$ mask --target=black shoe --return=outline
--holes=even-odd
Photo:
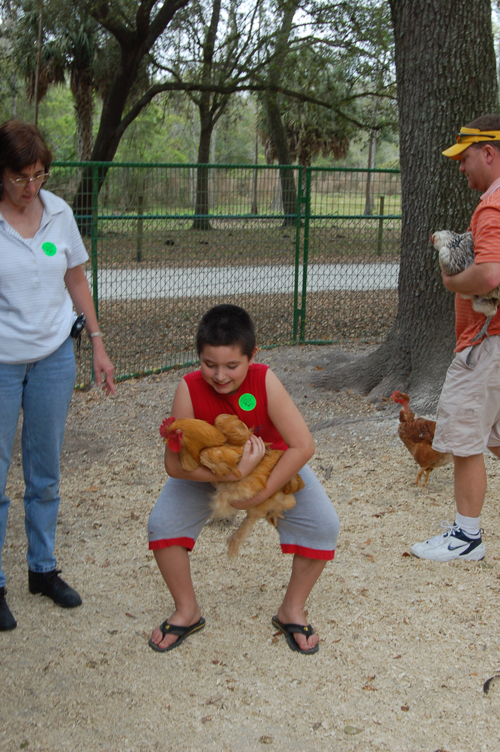
[[[14,629],[17,625],[17,623],[9,608],[5,599],[6,590],[3,586],[0,590],[0,631],[5,631]]]
[[[69,586],[66,582],[59,577],[60,571],[55,569],[49,572],[43,573],[38,573],[29,571],[29,593],[36,594],[40,593],[49,597],[58,605],[65,608],[73,608],[82,604],[81,598],[77,591]]]

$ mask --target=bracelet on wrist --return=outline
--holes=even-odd
[[[102,337],[102,333],[99,331],[95,332],[94,332],[89,335],[91,339],[92,338],[97,337]]]

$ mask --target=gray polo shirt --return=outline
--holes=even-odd
[[[0,212],[0,362],[9,364],[34,362],[51,354],[65,341],[69,334],[74,316],[72,302],[64,283],[66,270],[84,263],[88,257],[69,204],[49,191],[41,190],[39,194],[44,208],[39,230],[33,238],[24,238],[8,224]]]

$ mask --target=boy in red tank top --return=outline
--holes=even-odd
[[[200,360],[200,370],[187,375],[178,386],[170,413],[177,418],[198,418],[212,423],[218,414],[233,413],[255,431],[246,446],[238,466],[243,479],[255,468],[265,454],[265,442],[285,451],[269,477],[267,487],[248,502],[233,505],[238,509],[247,509],[262,502],[283,486],[296,472],[300,472],[306,487],[295,494],[296,504],[277,525],[282,551],[293,555],[292,571],[285,596],[271,623],[284,634],[291,649],[306,654],[317,653],[319,637],[307,621],[304,611],[306,600],[328,560],[333,559],[339,528],[338,517],[330,500],[307,463],[314,453],[313,439],[299,411],[277,377],[266,365],[253,363],[257,351],[253,324],[248,313],[238,306],[223,304],[210,309],[203,317],[198,328],[196,344]],[[213,491],[212,481],[219,481],[208,468],[200,467],[190,473],[182,469],[178,454],[165,447],[165,466],[169,477],[151,514],[148,525],[149,543],[161,573],[174,600],[175,610],[152,634],[149,644],[155,651],[166,652],[180,645],[184,639],[205,626],[191,578],[189,556],[198,535],[212,513],[208,502]],[[232,474],[222,480],[237,480]]]

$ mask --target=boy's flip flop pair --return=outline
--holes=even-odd
[[[177,636],[176,641],[166,647],[162,648],[150,638],[148,643],[151,648],[158,652],[167,652],[178,646],[189,636],[205,627],[205,620],[202,616],[198,622],[186,627],[169,624],[167,619],[159,626],[162,636],[160,643],[167,634],[172,634]],[[307,638],[316,632],[311,625],[302,625],[290,623],[285,624],[280,621],[276,615],[272,619],[272,624],[283,633],[290,648],[294,651],[304,654],[313,654],[319,651],[319,644],[307,650],[301,649],[293,635],[298,633],[303,635]]]
[[[161,624],[159,628],[162,634],[161,642],[167,634],[177,635],[177,640],[168,646],[166,647],[161,647],[150,638],[148,644],[154,650],[160,652],[167,652],[177,647],[189,636],[195,632],[204,628],[206,622],[203,616],[198,622],[186,627],[170,624],[169,624],[167,619]]]
[[[284,635],[290,648],[294,651],[304,654],[313,654],[319,651],[319,644],[309,649],[301,649],[293,634],[303,634],[306,638],[316,633],[310,624],[306,626],[297,624],[289,623],[285,624],[280,621],[276,615],[272,619],[272,624],[281,631]]]

